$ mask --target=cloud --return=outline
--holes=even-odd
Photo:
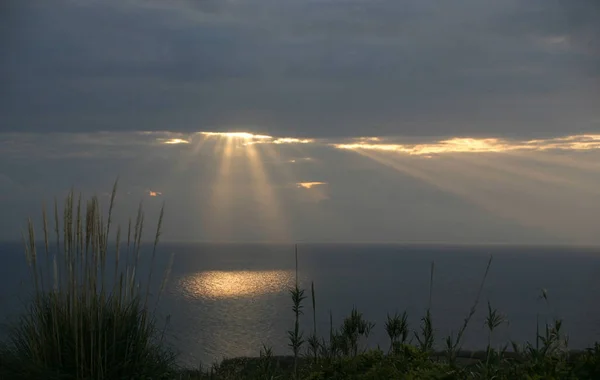
[[[219,132],[240,129],[258,134],[295,138],[344,137],[363,135],[444,136],[469,135],[473,136],[546,137],[591,132],[598,116],[599,58],[596,48],[598,4],[592,0],[575,2],[462,0],[456,2],[376,0],[315,1],[299,2],[287,0],[220,1],[52,1],[33,0],[29,2],[11,2],[12,12],[4,12],[0,23],[11,29],[0,42],[9,59],[0,62],[0,78],[5,85],[0,101],[0,131],[103,131],[169,130],[188,133],[203,130]]]
[[[508,139],[495,136],[484,138],[464,136],[451,137],[447,139],[379,136],[346,138],[306,138],[302,139],[254,134],[246,132],[205,132],[185,133],[165,131],[139,131],[135,132],[48,133],[0,133],[0,157],[6,161],[17,159],[32,162],[39,159],[54,160],[58,163],[80,159],[82,164],[87,162],[128,159],[138,161],[141,157],[148,162],[156,161],[171,162],[179,160],[188,161],[196,156],[215,157],[216,151],[230,144],[232,156],[244,156],[248,150],[244,147],[254,145],[265,152],[255,158],[265,164],[289,163],[299,167],[303,164],[317,165],[323,163],[318,154],[332,150],[378,151],[425,157],[429,157],[448,154],[505,153],[559,151],[589,151],[600,150],[600,134],[586,134],[534,139]],[[301,181],[297,184],[319,185],[321,182]]]
[[[161,139],[160,141],[164,144],[174,145],[177,144],[187,144],[191,143],[187,140],[178,138],[174,138],[170,139]]]
[[[313,187],[325,185],[328,183],[324,182],[299,182],[301,183],[297,183],[297,185],[299,188],[310,189],[315,188]]]
[[[370,138],[358,138],[355,142],[335,144],[331,145],[339,149],[383,151],[430,157],[433,155],[459,153],[501,153],[521,151],[539,151],[560,150],[583,151],[600,149],[600,135],[575,135],[546,139],[540,139],[520,141],[495,138],[462,138],[458,137],[445,140],[426,143],[412,144],[402,144],[390,142],[378,137]]]
[[[214,137],[239,140],[243,141],[245,145],[258,144],[305,144],[314,143],[316,139],[303,139],[288,137],[275,137],[267,135],[263,135],[246,132],[198,132],[197,134],[207,137]]]

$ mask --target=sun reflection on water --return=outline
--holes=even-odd
[[[293,285],[294,280],[292,271],[287,271],[278,270],[274,271],[214,271],[200,272],[186,277],[180,280],[180,286],[186,296],[193,298],[233,298],[255,296],[276,293],[284,290]]]

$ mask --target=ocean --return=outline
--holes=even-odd
[[[501,327],[493,338],[494,344],[500,345],[514,340],[520,343],[535,340],[536,322],[562,318],[571,348],[585,348],[600,338],[600,249],[565,247],[457,245],[298,244],[299,282],[308,297],[305,301],[301,322],[306,336],[313,330],[310,294],[311,282],[315,285],[317,326],[318,335],[329,336],[330,312],[337,327],[354,306],[376,324],[368,343],[386,349],[389,345],[384,327],[387,314],[408,311],[410,328],[416,331],[428,305],[431,261],[435,263],[432,296],[432,311],[437,346],[441,348],[447,335],[458,330],[474,302],[490,256],[493,260],[476,313],[466,333],[463,348],[480,350],[487,344],[487,333],[483,326],[488,301],[509,319],[509,323]],[[294,246],[259,244],[174,244],[160,243],[157,257],[158,278],[162,276],[171,253],[175,254],[168,282],[157,309],[159,322],[170,316],[165,337],[178,353],[182,364],[193,367],[229,357],[258,355],[262,344],[271,346],[276,354],[288,354],[287,331],[293,327],[294,319],[288,290],[295,282]],[[21,243],[0,243],[0,320],[15,321],[27,298],[30,283]],[[539,298],[543,288],[547,292],[548,301]]]

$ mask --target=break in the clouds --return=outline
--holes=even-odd
[[[14,239],[22,226],[19,221],[40,214],[41,202],[66,195],[73,185],[85,195],[99,194],[106,205],[114,178],[121,177],[115,219],[124,224],[126,216],[136,215],[138,202],[143,201],[150,220],[155,220],[161,207],[165,204],[164,239],[182,241],[372,242],[531,243],[598,243],[597,227],[600,216],[600,135],[575,135],[544,139],[468,138],[438,139],[405,139],[377,136],[358,138],[310,138],[308,142],[283,136],[255,135],[251,133],[116,132],[93,133],[26,133],[0,134],[0,204],[5,216],[0,218],[0,239]]]
[[[0,131],[5,132],[72,132],[165,130],[184,132],[207,131],[248,131],[257,134],[298,138],[376,136],[494,136],[520,138],[554,137],[592,132],[599,128],[600,6],[596,0],[522,1],[467,0],[451,1],[417,0],[124,0],[3,0],[0,15],[0,42],[3,53],[0,62]]]

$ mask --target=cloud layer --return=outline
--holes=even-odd
[[[184,132],[243,130],[261,134],[296,137],[413,136],[459,136],[548,137],[592,132],[599,128],[600,48],[598,40],[600,8],[596,1],[521,1],[463,0],[451,2],[428,0],[313,0],[300,2],[289,0],[174,0],[93,0],[19,1],[6,1],[1,17],[3,58],[0,62],[0,79],[4,86],[0,98],[0,130],[5,132],[28,131],[61,131],[65,132],[167,130]]]
[[[5,211],[0,220],[0,240],[16,238],[26,217],[39,215],[41,202],[64,197],[74,184],[84,195],[99,194],[105,204],[113,182],[117,176],[121,177],[116,218],[123,224],[128,216],[135,215],[138,202],[143,200],[150,220],[155,219],[162,204],[166,202],[165,240],[191,241],[430,242],[472,243],[494,242],[517,243],[599,243],[596,227],[600,221],[600,138],[596,135],[527,140],[456,138],[447,140],[390,138],[381,136],[349,139],[331,139],[315,138],[305,144],[283,136],[255,136],[249,133],[101,132],[95,133],[22,133],[0,134],[0,207]]]

